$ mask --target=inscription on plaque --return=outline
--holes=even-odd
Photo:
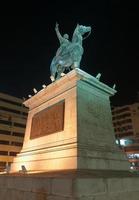
[[[32,123],[31,130],[30,139],[38,138],[39,137],[46,136],[46,135],[61,131],[64,129],[64,114],[65,102],[63,101],[61,101],[43,110],[38,113],[35,114],[32,119]]]

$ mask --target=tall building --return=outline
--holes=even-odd
[[[113,122],[115,133],[116,138],[116,142],[119,146],[119,147],[123,149],[127,155],[128,158],[131,165],[131,169],[139,169],[139,103],[137,102],[138,103],[134,103],[134,104],[117,107],[113,107],[112,110]]]
[[[17,153],[20,152],[23,142],[24,135],[25,131],[27,115],[28,113],[28,109],[24,107],[22,99],[15,97],[2,93],[0,93],[0,170],[2,170],[6,167],[7,163],[9,166],[13,161],[14,155],[15,157]]]

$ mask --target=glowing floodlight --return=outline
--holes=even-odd
[[[21,173],[27,173],[27,170],[25,166],[23,165],[21,165],[21,170],[18,171]]]
[[[98,73],[96,77],[96,79],[100,80],[101,74],[102,73]]]
[[[37,92],[36,88],[33,88],[34,93],[36,94]]]
[[[120,139],[120,145],[122,146],[126,146],[126,141],[128,140],[124,139]]]
[[[41,86],[44,88],[46,88],[46,85],[44,84]]]

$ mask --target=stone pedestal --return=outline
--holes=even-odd
[[[120,172],[116,173],[111,171],[107,172],[99,170],[99,171],[92,170],[90,171],[78,172],[58,173],[48,174],[50,173],[45,174],[45,173],[34,175],[28,174],[24,175],[20,175],[0,176],[0,199],[3,200],[63,200],[139,200],[139,177],[135,176],[131,174]]]
[[[119,150],[115,144],[114,131],[112,125],[112,121],[109,97],[115,94],[116,91],[104,84],[94,77],[79,69],[75,69],[62,78],[51,84],[26,101],[25,104],[29,108],[29,112],[24,142],[22,150],[16,157],[12,166],[12,172],[17,172],[21,169],[21,165],[25,166],[28,172],[37,171],[75,170],[81,169],[119,170],[128,170],[129,166],[128,162],[123,153]]]

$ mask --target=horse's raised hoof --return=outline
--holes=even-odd
[[[55,80],[54,76],[50,76],[51,81],[54,82]]]

